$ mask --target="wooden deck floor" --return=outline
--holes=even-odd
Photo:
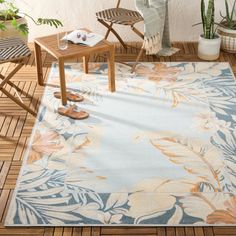
[[[34,117],[24,111],[0,92],[0,235],[8,235],[60,236],[100,236],[139,235],[152,236],[156,235],[161,236],[225,236],[233,235],[236,236],[236,227],[190,227],[186,228],[182,227],[175,228],[171,227],[137,228],[127,228],[117,227],[107,228],[103,227],[65,228],[60,227],[54,228],[5,228],[3,224],[21,165],[24,152],[34,124]],[[15,76],[14,81],[17,84],[27,92],[27,96],[23,96],[24,101],[37,110],[40,103],[40,99],[43,93],[44,88],[37,85],[35,64],[33,54],[26,66]],[[174,56],[165,58],[146,57],[144,54],[141,61],[200,61],[196,56],[196,44],[190,43],[175,43],[174,46],[178,47],[182,50]],[[130,48],[126,51],[118,45],[116,45],[116,54],[117,60],[124,61],[134,61],[138,52],[136,48]],[[230,63],[236,75],[236,58],[233,54],[221,53],[219,61],[226,61]],[[53,58],[47,54],[43,52],[44,72],[44,78],[48,76]],[[0,67],[0,72],[4,74],[8,72],[14,65],[7,64]],[[28,95],[35,95],[33,101]],[[132,43],[133,46],[140,46],[140,44]],[[101,56],[99,60],[104,60]]]

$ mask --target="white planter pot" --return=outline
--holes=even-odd
[[[11,21],[7,21],[5,25],[6,25],[6,29],[5,31],[1,31],[0,29],[0,38],[15,37],[20,38],[25,42],[27,43],[28,41],[28,37],[27,35],[23,35],[12,26]],[[17,19],[18,24],[22,24],[27,23],[26,19],[22,17],[22,18]]]
[[[198,57],[201,59],[210,61],[218,59],[220,52],[221,40],[220,36],[215,37],[217,38],[211,39],[205,39],[202,35],[199,37],[198,50]]]
[[[218,29],[218,33],[221,37],[222,42],[221,43],[221,49],[227,52],[234,53],[236,53],[236,30],[228,29],[223,27],[219,27]]]

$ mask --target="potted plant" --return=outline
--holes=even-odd
[[[29,29],[27,23],[27,18],[31,20],[37,25],[48,25],[57,27],[62,26],[62,24],[59,20],[55,19],[40,18],[36,19],[35,19],[31,16],[25,13],[20,11],[20,10],[15,4],[12,0],[0,0],[0,37],[4,38],[5,37],[20,37],[25,41],[27,41],[27,36],[29,32]]]
[[[203,27],[203,34],[199,36],[198,52],[198,56],[200,59],[207,60],[215,60],[219,57],[221,40],[220,36],[216,33],[217,28],[215,27],[216,25],[214,20],[215,18],[215,7],[214,0],[208,0],[208,6],[206,10],[205,0],[201,0],[201,15],[202,21],[201,23]]]
[[[234,16],[236,13],[236,0],[233,1],[232,4],[232,8],[230,9],[228,0],[225,0],[225,6],[226,14],[224,17],[222,13],[221,14],[222,18],[222,22],[219,24],[218,33],[221,37],[222,41],[221,46],[222,50],[232,53],[236,53],[236,20],[235,22]]]

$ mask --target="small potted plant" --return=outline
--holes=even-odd
[[[224,17],[222,13],[221,14],[222,18],[222,22],[219,24],[218,33],[221,37],[222,40],[221,47],[222,50],[232,53],[236,53],[236,22],[234,18],[234,16],[236,13],[236,0],[233,1],[231,6],[233,7],[230,10],[229,1],[227,0],[225,0],[225,8],[226,14]]]
[[[27,18],[31,20],[37,25],[48,25],[57,27],[62,26],[62,24],[59,20],[55,19],[40,18],[36,19],[35,19],[31,16],[25,13],[20,11],[20,10],[15,4],[12,0],[0,0],[0,37],[4,38],[5,37],[20,37],[25,41],[27,41],[27,36],[29,32],[29,29],[27,23]]]
[[[215,7],[214,0],[208,0],[208,6],[206,10],[205,0],[201,0],[201,15],[202,21],[201,23],[203,27],[203,34],[199,36],[198,52],[198,56],[200,59],[207,60],[216,60],[219,56],[220,50],[221,40],[220,36],[216,33],[217,29],[215,22]]]

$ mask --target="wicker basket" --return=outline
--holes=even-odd
[[[218,29],[218,33],[221,37],[222,41],[221,42],[221,49],[227,52],[234,53],[236,53],[236,30],[233,30],[222,27],[219,27]]]

